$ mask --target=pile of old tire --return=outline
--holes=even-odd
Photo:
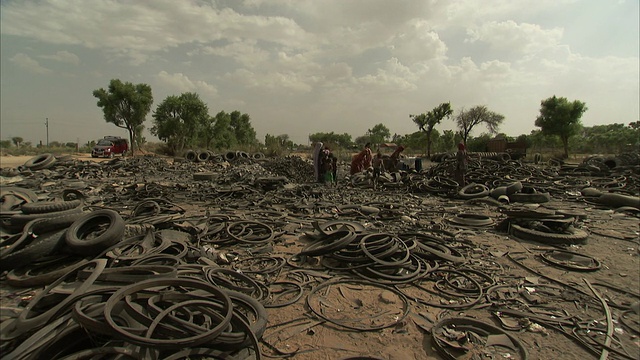
[[[72,201],[35,202],[22,205],[20,214],[13,215],[6,224],[3,224],[3,230],[10,230],[14,234],[3,241],[3,247],[0,251],[0,270],[9,270],[25,264],[29,264],[35,261],[54,254],[64,246],[67,228],[83,216],[83,211],[80,199]]]
[[[508,214],[507,221],[509,234],[518,239],[554,245],[582,244],[586,243],[589,234],[578,227],[577,217],[553,211],[540,211],[527,208],[513,208]]]

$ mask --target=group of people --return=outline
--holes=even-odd
[[[351,164],[350,173],[352,175],[372,169],[373,174],[373,183],[375,188],[382,172],[386,170],[392,172],[396,172],[398,168],[400,154],[404,151],[404,146],[398,146],[391,156],[384,158],[379,150],[374,157],[372,156],[371,143],[367,143],[362,151],[353,156]],[[319,181],[328,184],[337,184],[337,159],[326,145],[320,153],[318,158],[319,168]],[[460,142],[458,145],[458,150],[456,154],[456,163],[453,173],[455,181],[461,186],[466,186],[466,181],[465,176],[467,169],[467,165],[469,158],[464,143]]]

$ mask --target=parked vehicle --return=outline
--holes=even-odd
[[[97,144],[93,147],[91,155],[93,158],[100,157],[107,157],[112,158],[118,154],[124,157],[128,149],[128,144],[127,140],[120,137],[112,136],[106,136],[102,139],[98,140]]]

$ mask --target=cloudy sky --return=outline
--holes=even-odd
[[[248,113],[261,141],[265,134],[288,134],[295,143],[307,144],[309,133],[322,132],[350,133],[355,139],[377,124],[384,123],[392,133],[405,134],[418,130],[408,115],[426,112],[443,102],[451,102],[455,111],[481,104],[505,116],[501,131],[514,136],[533,131],[541,100],[554,95],[585,101],[589,109],[582,118],[586,126],[639,120],[639,0],[213,0],[1,0],[1,42],[0,137],[5,140],[17,135],[35,143],[46,140],[45,118],[49,119],[49,141],[84,142],[107,135],[127,136],[125,131],[105,123],[91,91],[107,86],[111,79],[151,85],[154,97],[153,109],[168,96],[195,91],[207,103],[211,116],[220,111]],[[454,129],[453,121],[445,121],[438,129]],[[479,135],[487,130],[479,127],[471,135]],[[153,126],[150,113],[145,126]],[[158,141],[146,132],[147,140]]]

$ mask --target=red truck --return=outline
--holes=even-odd
[[[127,140],[120,137],[114,136],[105,136],[104,138],[99,140],[93,148],[91,154],[92,158],[101,157],[107,157],[112,158],[118,154],[124,157],[128,149],[128,144]]]

